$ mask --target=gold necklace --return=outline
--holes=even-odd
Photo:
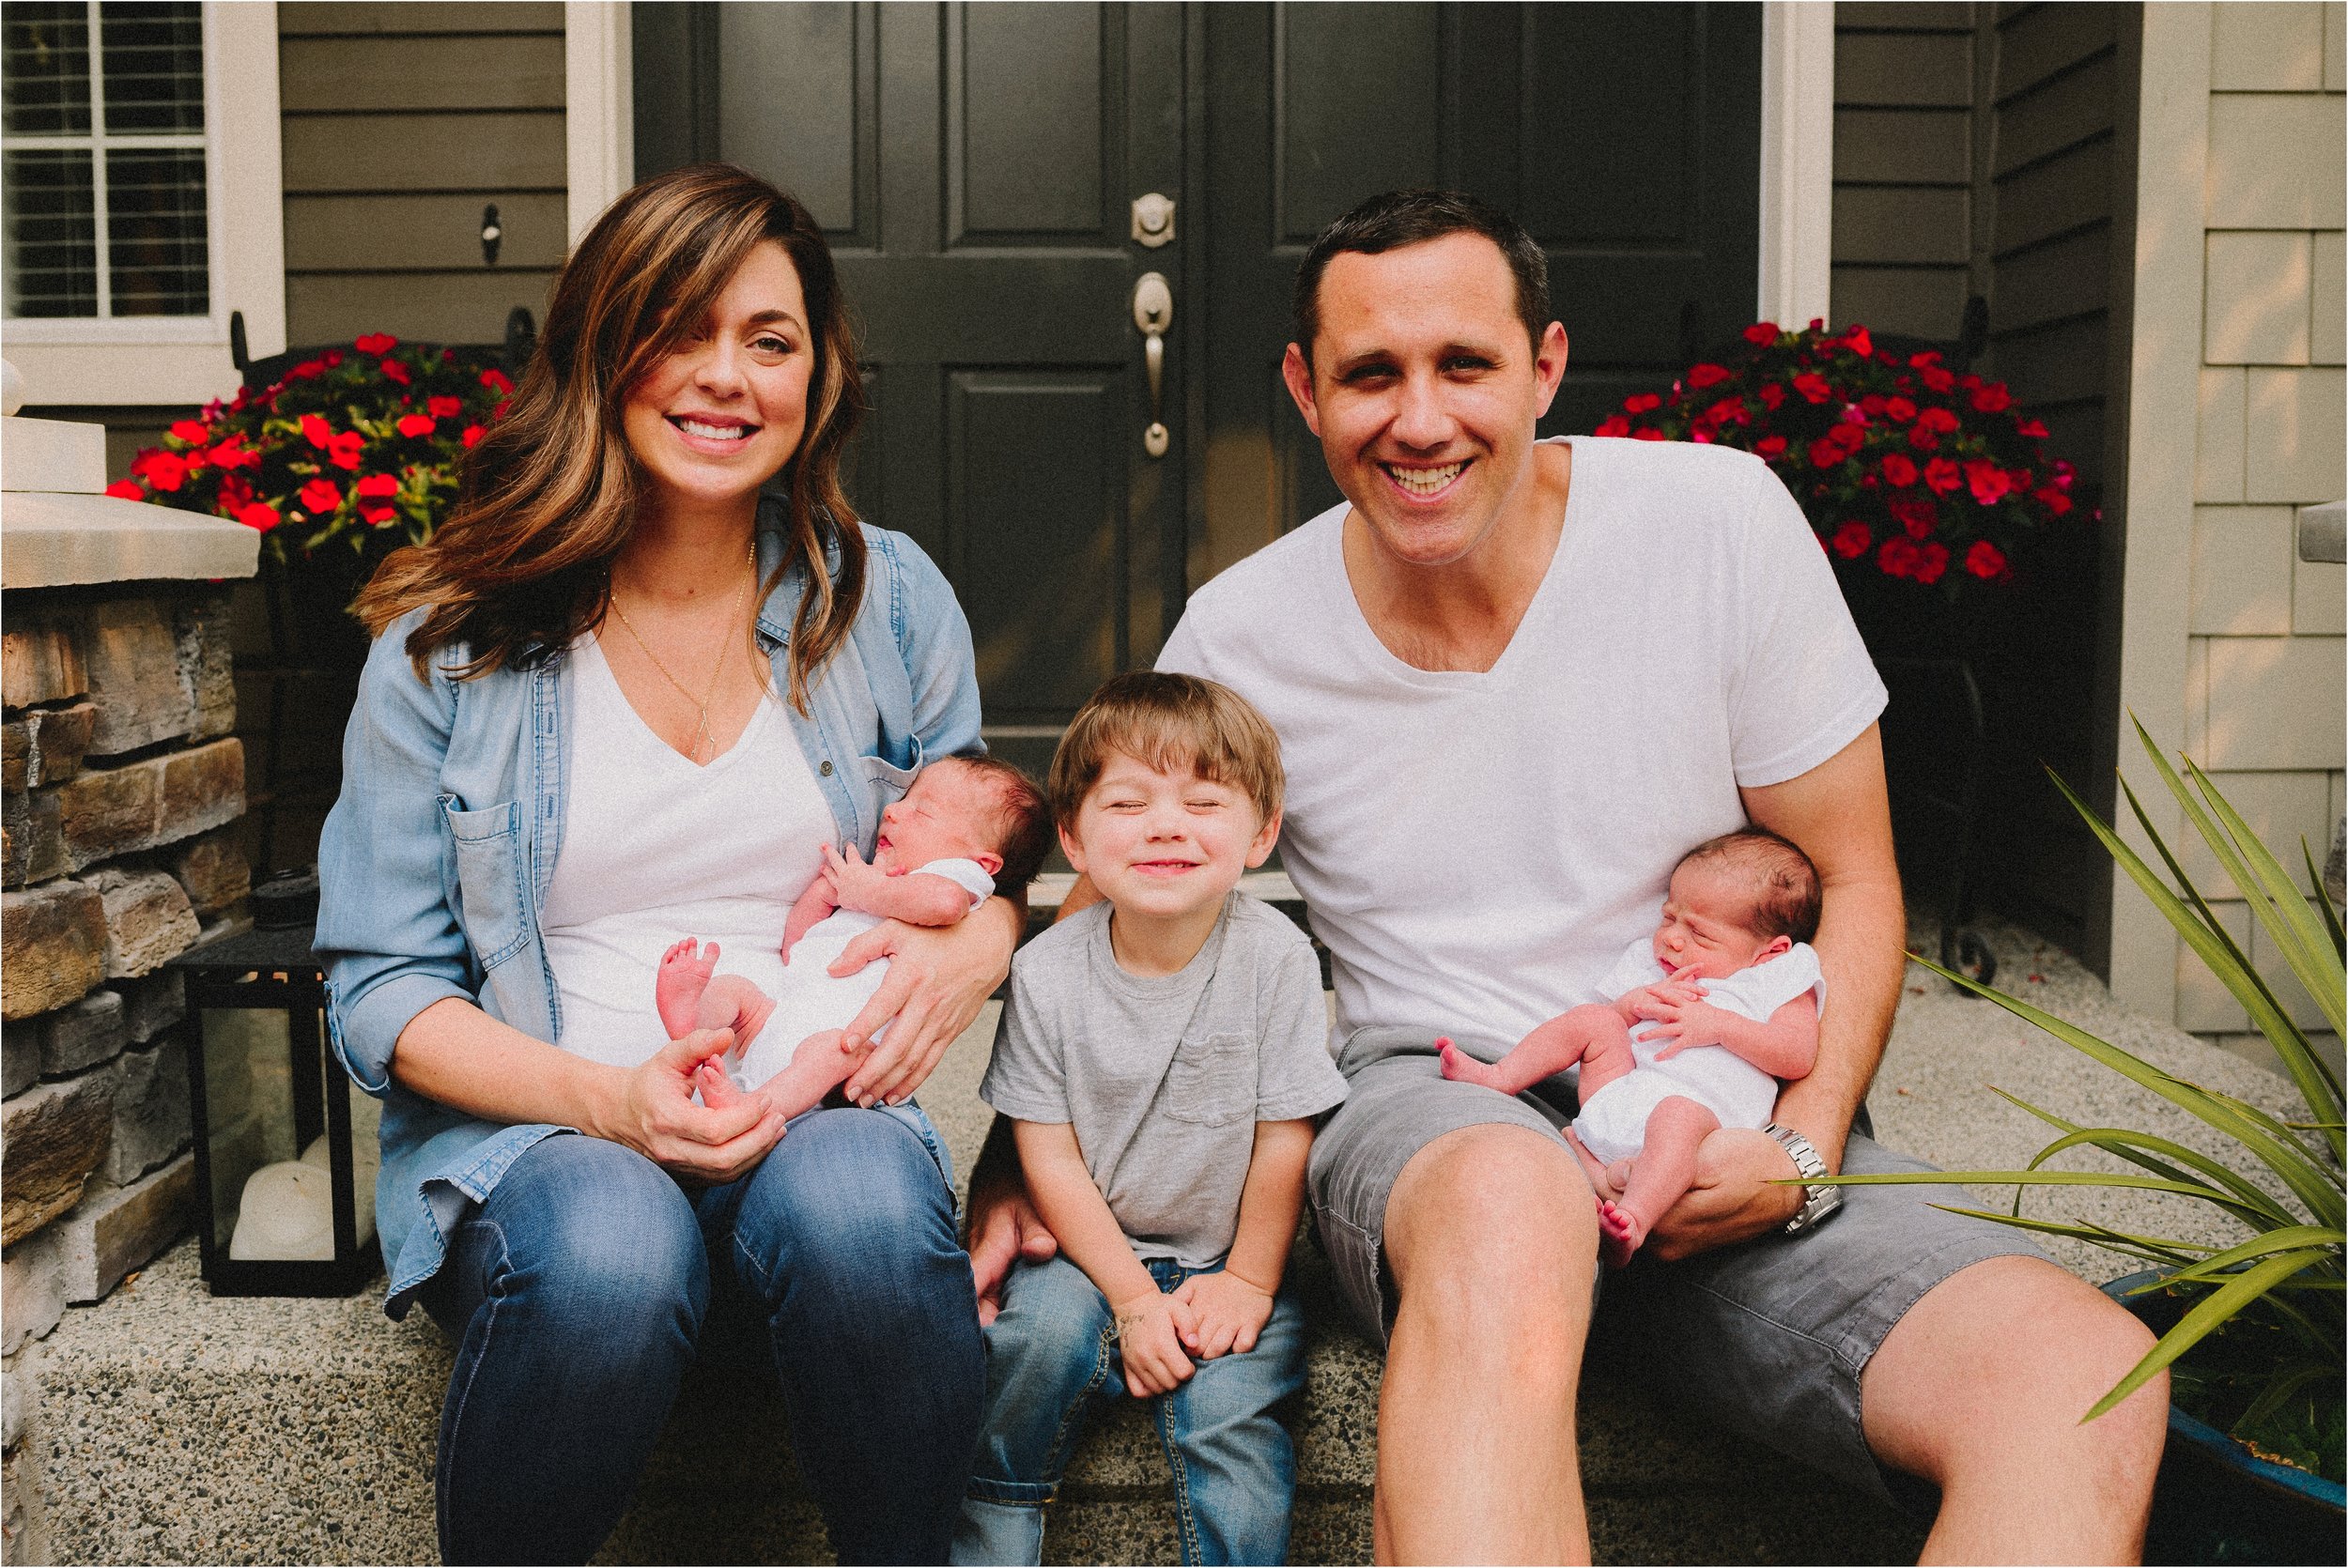
[[[687,758],[698,765],[703,764],[703,749],[706,745],[714,761],[715,747],[707,715],[726,665],[749,581],[756,577],[754,538],[749,553],[749,577],[739,583],[727,622],[726,634],[706,691],[698,700],[657,655],[626,615],[614,589],[609,599],[622,624],[657,671],[689,702],[697,704],[699,723]]]

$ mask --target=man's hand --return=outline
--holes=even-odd
[[[1001,1291],[1016,1262],[1041,1263],[1058,1253],[1058,1242],[1046,1227],[1018,1179],[1015,1161],[1011,1161],[1011,1181],[984,1181],[983,1156],[980,1172],[975,1175],[970,1196],[968,1247],[978,1300],[978,1314],[981,1328],[992,1324],[1001,1311]]]
[[[1244,1353],[1253,1349],[1274,1309],[1274,1297],[1269,1293],[1226,1268],[1190,1276],[1171,1296],[1191,1308],[1196,1330],[1183,1337],[1183,1344],[1192,1356],[1200,1360],[1212,1360],[1233,1351]]]
[[[1695,1180],[1652,1231],[1642,1251],[1664,1261],[1673,1261],[1762,1236],[1784,1225],[1800,1211],[1805,1196],[1798,1170],[1784,1148],[1767,1133],[1754,1129],[1724,1128],[1710,1133],[1698,1148]],[[1620,1203],[1623,1195],[1611,1169],[1597,1186],[1600,1197]]]
[[[1124,1379],[1128,1391],[1136,1398],[1169,1392],[1193,1375],[1195,1367],[1183,1350],[1183,1343],[1197,1334],[1193,1311],[1186,1301],[1153,1289],[1114,1305]]]

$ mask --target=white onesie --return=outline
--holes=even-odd
[[[1630,1030],[1637,1068],[1604,1085],[1583,1105],[1571,1130],[1594,1158],[1605,1164],[1635,1157],[1644,1146],[1647,1118],[1661,1101],[1675,1095],[1692,1099],[1714,1113],[1723,1127],[1763,1128],[1771,1120],[1778,1081],[1722,1045],[1695,1046],[1660,1063],[1655,1056],[1672,1041],[1649,1038],[1655,1023],[1644,1021]],[[1807,992],[1815,992],[1821,1018],[1825,1003],[1825,981],[1814,948],[1799,943],[1784,953],[1723,978],[1701,980],[1710,1005],[1764,1022],[1780,1007]],[[1608,1001],[1668,977],[1669,972],[1655,959],[1651,935],[1634,941],[1599,985]]]
[[[792,947],[775,1000],[776,1008],[742,1057],[729,1068],[731,1077],[745,1089],[759,1086],[788,1064],[798,1045],[810,1035],[847,1025],[877,990],[888,968],[888,960],[875,961],[851,976],[837,978],[826,972],[853,939],[881,924],[882,917],[842,907],[817,922]],[[985,902],[995,890],[992,877],[975,861],[958,857],[937,859],[916,869],[912,874],[935,874],[949,878],[970,893],[972,910]],[[886,1024],[872,1037],[876,1042],[886,1031]]]

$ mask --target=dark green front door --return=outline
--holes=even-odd
[[[873,409],[850,490],[870,518],[921,541],[950,576],[975,632],[990,743],[1036,764],[1075,705],[1107,674],[1151,661],[1190,587],[1336,498],[1315,447],[1276,383],[1294,267],[1316,230],[1364,195],[1431,182],[1471,189],[1516,211],[1549,250],[1556,306],[1574,341],[1568,386],[1544,430],[1588,430],[1623,391],[1666,379],[1685,350],[1750,320],[1757,255],[1758,6],[907,4],[636,6],[636,140],[639,176],[712,155],[738,161],[794,190],[826,226],[860,315]],[[1173,306],[1161,381],[1166,455],[1144,447],[1153,407],[1133,292],[1150,272],[1165,278]],[[1134,202],[1152,192],[1174,199],[1171,243],[1138,238]]]

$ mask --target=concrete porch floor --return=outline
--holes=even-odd
[[[19,1562],[427,1562],[435,1560],[431,1462],[450,1350],[422,1313],[391,1324],[372,1292],[339,1301],[213,1299],[204,1292],[188,1241],[96,1307],[70,1309],[56,1331],[26,1351],[18,1374],[33,1417],[30,1529]],[[1599,1562],[1912,1562],[1923,1538],[1921,1525],[1766,1450],[1701,1429],[1642,1396],[1636,1367],[1593,1365],[1580,1412],[1594,1546]],[[2211,1148],[2197,1124],[2041,1033],[1911,966],[1894,1036],[1870,1102],[1881,1140],[1953,1169],[2020,1164],[2049,1134],[1986,1087],[1992,1084],[2078,1122],[2136,1125]],[[610,1562],[829,1560],[822,1526],[793,1472],[780,1404],[751,1362],[715,1353],[695,1371],[630,1512],[600,1560]],[[1301,1476],[1292,1556],[1299,1562],[1367,1561],[1379,1360],[1329,1305],[1317,1252],[1305,1245],[1294,1265],[1319,1308],[1307,1390],[1295,1419]],[[1130,1406],[1089,1437],[1046,1533],[1047,1561],[1175,1562],[1169,1480],[1149,1428]],[[2178,1074],[2282,1114],[2293,1098],[2283,1081],[2165,1025],[2126,1014],[2075,961],[2018,929],[1989,927],[2007,988]],[[989,1119],[974,1092],[991,1038],[993,1008],[950,1052],[923,1099],[965,1172]],[[2139,1194],[2071,1194],[2030,1207],[2169,1235],[2219,1235],[2219,1222],[2184,1205]],[[2056,1245],[2058,1259],[2091,1279],[2124,1272],[2126,1263],[2089,1247]]]

